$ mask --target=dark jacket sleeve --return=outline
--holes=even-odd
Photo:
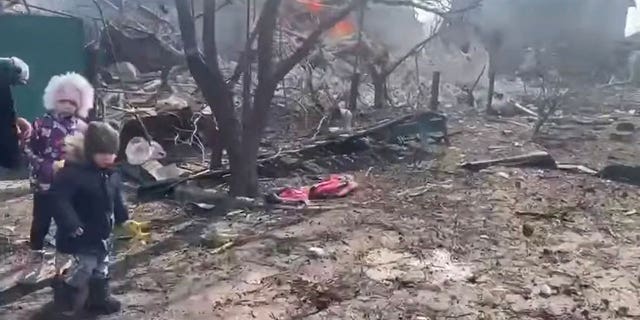
[[[119,176],[115,181],[116,185],[115,187],[114,206],[114,216],[116,225],[120,225],[126,221],[129,220],[129,216],[127,207],[125,204],[123,194],[122,181]]]
[[[10,88],[8,85],[4,86],[0,85],[0,166],[11,169],[19,168],[20,162],[20,150],[16,128],[16,114]],[[0,74],[0,78],[2,78],[2,74]],[[2,73],[1,68],[0,73]]]
[[[54,180],[49,190],[51,202],[53,208],[54,218],[61,228],[67,231],[72,232],[83,226],[73,205],[73,199],[76,194],[78,187],[72,171],[68,168],[62,168]]]

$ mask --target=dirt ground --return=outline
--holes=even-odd
[[[640,319],[639,279],[640,197],[637,187],[605,181],[592,176],[553,170],[495,167],[475,173],[456,168],[460,161],[518,154],[533,150],[546,150],[560,162],[580,163],[598,168],[614,159],[634,159],[636,144],[612,143],[606,130],[585,125],[549,130],[549,135],[564,137],[557,131],[567,132],[563,139],[532,142],[530,124],[522,117],[490,121],[471,110],[444,110],[451,115],[452,146],[434,160],[416,165],[395,165],[354,172],[361,189],[348,198],[317,203],[312,208],[263,211],[234,211],[222,217],[182,208],[170,203],[149,203],[132,206],[133,218],[153,221],[153,239],[148,245],[120,246],[113,272],[114,292],[124,303],[123,313],[98,319],[411,319]],[[0,287],[10,287],[25,251],[23,243],[28,234],[30,198],[25,196],[0,203],[0,233],[5,248],[0,266]],[[11,289],[0,292],[0,319],[52,319],[43,307],[51,298],[51,290],[46,287],[39,289]],[[592,108],[590,114],[581,109],[565,111],[564,117],[602,117],[602,110]],[[636,121],[627,109],[614,112],[612,106],[605,114]]]

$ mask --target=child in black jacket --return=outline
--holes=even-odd
[[[108,282],[110,236],[114,227],[128,220],[128,212],[123,200],[121,177],[112,169],[119,146],[119,137],[117,132],[106,123],[90,122],[84,137],[84,141],[72,143],[67,140],[66,160],[63,167],[56,175],[50,189],[50,194],[54,212],[54,216],[58,229],[56,237],[56,247],[59,252],[74,255],[76,262],[67,274],[59,277],[54,282],[54,300],[57,306],[67,312],[76,312],[83,307],[100,314],[110,314],[120,310],[120,302],[110,296]]]

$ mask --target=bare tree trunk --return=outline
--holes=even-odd
[[[360,74],[358,72],[354,72],[352,75],[351,83],[349,100],[349,104],[348,106],[350,110],[356,110],[357,108],[357,102],[359,95]]]
[[[275,91],[279,82],[313,49],[323,32],[329,29],[359,5],[364,4],[364,0],[354,1],[335,16],[321,22],[319,27],[306,38],[302,45],[295,50],[293,54],[276,64],[274,62],[274,37],[279,7],[282,0],[266,0],[261,13],[257,38],[258,48],[258,82],[253,101],[251,113],[243,122],[242,145],[243,166],[239,168],[242,179],[246,182],[242,190],[242,195],[255,196],[259,193],[258,185],[257,160],[260,142],[267,124],[269,112]]]
[[[211,107],[219,127],[222,143],[228,152],[232,176],[230,186],[232,194],[239,194],[244,188],[242,181],[234,178],[234,172],[239,170],[238,166],[242,163],[241,148],[241,128],[240,123],[236,116],[232,99],[232,93],[227,86],[216,59],[210,57],[217,57],[217,51],[215,39],[215,0],[205,1],[205,17],[206,35],[205,50],[209,56],[208,61],[212,64],[207,64],[198,49],[196,38],[195,25],[189,0],[176,0],[176,5],[187,64],[194,79],[201,90],[204,98]]]
[[[374,108],[383,108],[386,104],[387,93],[386,92],[386,79],[383,72],[380,72],[376,70],[375,66],[371,65],[369,68],[370,70],[370,74],[373,86],[374,86]]]
[[[208,146],[211,150],[209,167],[212,169],[218,169],[222,168],[222,162],[224,147],[223,149],[223,144],[219,130],[215,128],[212,129],[206,140],[209,141]]]
[[[266,0],[257,24],[258,60],[258,80],[253,103],[247,103],[243,115],[242,127],[234,109],[232,93],[223,76],[217,60],[217,51],[215,39],[215,22],[216,0],[205,1],[203,38],[206,57],[206,63],[198,49],[195,37],[195,26],[193,14],[189,5],[189,0],[175,0],[188,66],[206,101],[212,108],[229,155],[231,174],[231,194],[239,196],[256,196],[258,192],[257,160],[260,142],[267,124],[269,111],[274,94],[278,84],[315,46],[324,32],[332,27],[356,8],[365,4],[367,0],[354,0],[332,17],[320,22],[319,27],[311,33],[291,55],[276,64],[274,62],[274,36],[279,8],[282,0]],[[252,36],[245,47],[251,48]]]
[[[485,43],[488,43],[489,64],[488,73],[489,86],[488,91],[487,104],[486,109],[486,113],[491,114],[496,114],[492,104],[493,100],[495,86],[496,66],[496,61],[498,61],[498,53],[502,45],[503,41],[503,35],[498,31],[489,35],[488,39],[485,40]]]
[[[351,81],[350,94],[349,99],[349,103],[348,108],[353,111],[357,109],[357,102],[359,95],[360,78],[361,59],[359,55],[356,55],[356,59],[352,76]],[[364,18],[365,14],[364,7],[361,7],[359,11],[358,22],[357,46],[361,49],[362,43],[362,38],[364,22]]]
[[[241,174],[246,182],[244,186],[243,195],[254,197],[259,193],[257,164],[257,160],[259,153],[260,142],[265,130],[268,117],[268,112],[275,92],[276,86],[269,87],[263,86],[263,88],[257,88],[253,106],[254,111],[251,115],[243,130],[243,145],[242,149],[243,163],[241,169]]]
[[[274,55],[274,37],[278,12],[281,0],[268,0],[264,6],[260,18],[262,23],[261,28],[258,32],[258,36],[257,40],[258,44],[258,82],[252,105],[248,103],[244,107],[252,106],[251,110],[243,110],[242,154],[243,158],[243,162],[240,174],[245,182],[241,195],[252,196],[257,196],[259,191],[257,168],[257,160],[261,137],[262,137],[267,124],[269,111],[274,94],[278,84],[278,80],[273,77],[274,63],[273,59]]]
[[[415,45],[400,58],[392,63],[379,63],[377,66],[373,63],[369,63],[367,67],[368,67],[374,89],[374,106],[377,108],[382,108],[387,105],[387,101],[391,101],[387,88],[387,79],[400,65],[410,57],[419,53],[425,45],[434,39],[438,34],[437,32],[431,34],[426,38]],[[377,71],[379,67],[380,71]]]
[[[388,74],[385,78],[383,86],[383,88],[385,100],[389,105],[393,104],[393,101],[391,95],[389,94],[388,83],[388,76],[389,76]]]
[[[492,66],[490,66],[489,77],[489,83],[487,100],[486,111],[489,114],[495,114],[495,110],[494,110],[492,105],[494,93],[495,79],[496,72]]]
[[[440,76],[440,72],[438,71],[434,71],[431,86],[430,109],[435,112],[438,108],[439,104],[439,98]]]
[[[377,108],[383,108],[386,104],[386,95],[384,91],[385,91],[384,81],[373,81],[374,87],[374,106]]]
[[[311,100],[317,108],[322,109],[322,104],[319,99],[317,91],[315,89],[313,82],[313,67],[309,66],[307,67],[306,68],[306,74],[305,81],[306,85],[305,92],[310,95]]]

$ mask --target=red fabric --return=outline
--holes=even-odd
[[[346,196],[358,187],[358,185],[350,175],[332,175],[324,180],[310,187],[294,188],[283,188],[277,195],[277,201],[283,203],[307,203],[313,199],[319,199],[338,198]]]
[[[286,188],[277,193],[280,199],[285,202],[307,202],[309,199],[309,188],[294,189],[296,188]]]
[[[332,175],[320,183],[313,185],[309,191],[309,199],[320,199],[333,198],[344,197],[356,188],[357,188],[357,183],[353,181],[351,177],[346,175]]]

